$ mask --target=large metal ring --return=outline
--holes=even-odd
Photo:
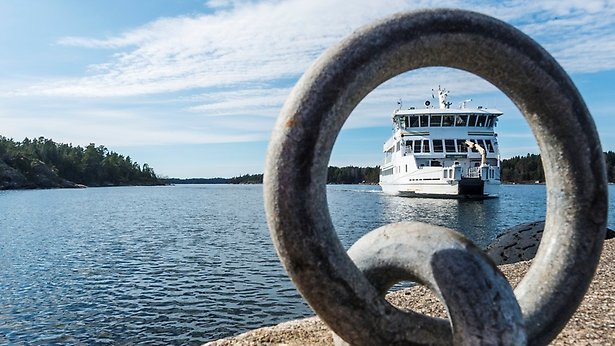
[[[444,66],[465,70],[486,79],[507,95],[523,113],[535,135],[542,155],[547,185],[547,211],[545,232],[533,264],[515,291],[523,316],[529,344],[546,344],[556,336],[579,305],[590,282],[600,257],[607,217],[607,184],[603,154],[592,118],[577,90],[566,73],[546,51],[531,39],[511,26],[488,16],[466,11],[442,9],[398,14],[359,30],[320,57],[299,80],[283,108],[271,138],[264,179],[265,205],[271,234],[279,256],[294,283],[316,313],[335,331],[352,344],[390,344],[396,324],[403,315],[383,299],[346,254],[336,234],[329,215],[326,197],[326,179],[328,162],[335,139],[349,114],[365,96],[383,82],[406,71],[429,66]]]

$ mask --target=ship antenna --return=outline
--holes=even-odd
[[[449,108],[451,103],[446,101],[447,95],[448,97],[449,91],[445,89],[444,89],[439,86],[438,92],[439,100],[439,107],[440,109]]]

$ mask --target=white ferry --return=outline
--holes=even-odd
[[[500,158],[496,134],[494,128],[502,112],[480,106],[474,109],[466,108],[467,100],[460,103],[458,108],[451,108],[451,102],[447,102],[448,90],[437,88],[439,107],[435,108],[430,101],[425,101],[425,108],[417,109],[413,107],[406,109],[398,108],[393,114],[393,135],[385,143],[383,149],[385,156],[380,175],[380,185],[384,193],[404,196],[466,198],[484,198],[497,197],[500,185]]]

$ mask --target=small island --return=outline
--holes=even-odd
[[[128,156],[124,156],[109,150],[102,145],[96,146],[93,142],[85,147],[68,144],[57,143],[52,140],[41,137],[31,140],[27,138],[20,142],[0,136],[0,190],[17,189],[68,188],[103,186],[149,185],[160,185],[164,184],[156,175],[153,169],[146,163],[141,165],[134,161]]]

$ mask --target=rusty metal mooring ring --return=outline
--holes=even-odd
[[[282,110],[271,138],[264,177],[265,206],[271,234],[279,256],[292,280],[313,309],[335,332],[352,344],[393,344],[413,341],[397,338],[397,333],[403,332],[405,314],[387,303],[347,255],[337,237],[329,215],[326,194],[327,166],[335,139],[349,114],[365,96],[383,82],[406,71],[432,66],[452,67],[473,73],[492,83],[508,96],[523,113],[536,138],[542,155],[547,185],[547,210],[545,232],[532,266],[514,291],[522,312],[529,344],[546,344],[558,334],[580,303],[587,289],[599,260],[607,220],[607,184],[603,154],[592,118],[577,90],[564,70],[542,47],[512,26],[487,16],[462,10],[439,9],[397,14],[359,30],[321,56],[298,81]],[[434,330],[440,343],[450,342],[450,335],[441,335],[437,326],[425,326]]]

